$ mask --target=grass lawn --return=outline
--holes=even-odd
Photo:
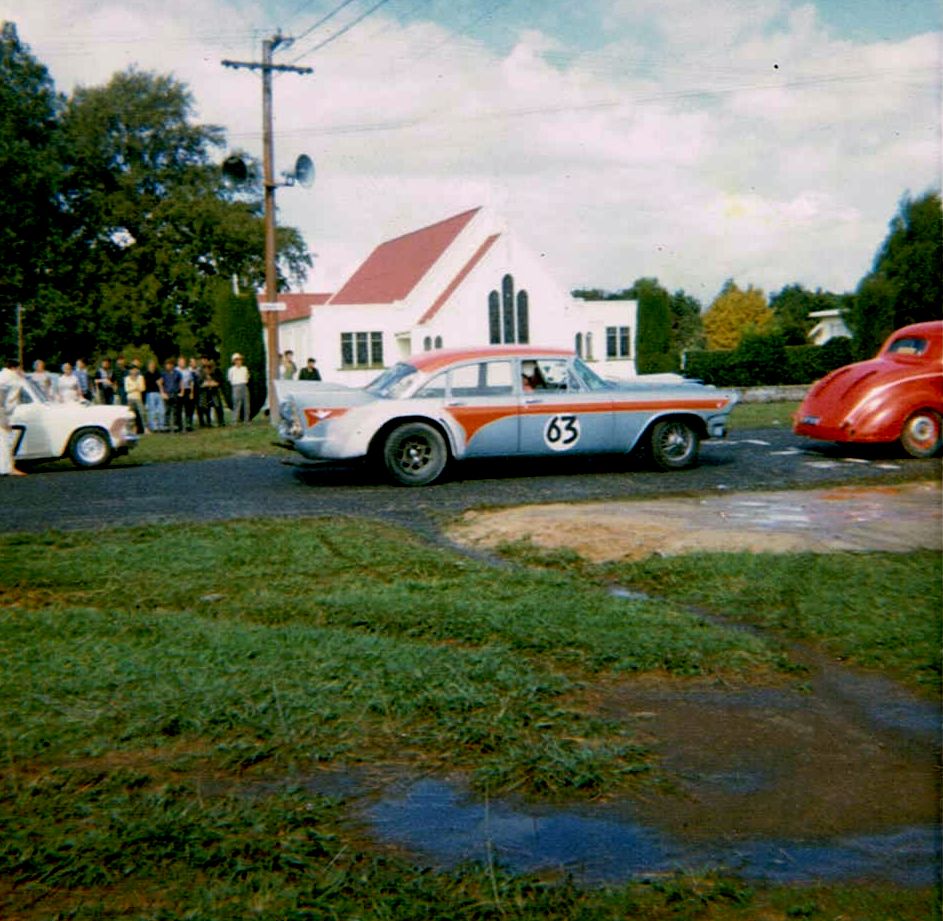
[[[766,428],[781,427],[791,431],[793,413],[799,408],[799,402],[790,402],[758,403],[738,403],[731,412],[730,423],[730,431],[758,428]]]
[[[600,890],[471,867],[433,874],[364,841],[337,800],[287,782],[327,764],[408,765],[411,770],[462,770],[487,794],[518,790],[534,796],[596,796],[657,779],[648,750],[623,726],[594,716],[584,697],[594,681],[621,674],[768,676],[788,666],[776,648],[756,637],[712,625],[668,602],[626,602],[576,572],[517,567],[500,570],[426,545],[400,530],[359,521],[309,520],[141,528],[116,532],[76,532],[2,536],[0,631],[0,826],[0,917],[13,918],[285,919],[596,918],[924,918],[933,896],[925,890],[751,888],[724,879],[681,877]]]

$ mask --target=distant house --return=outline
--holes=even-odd
[[[309,357],[316,358],[324,379],[359,386],[376,376],[382,369],[419,352],[445,348],[521,342],[575,350],[606,377],[629,377],[635,374],[636,301],[586,301],[574,298],[552,278],[541,258],[528,251],[485,210],[478,207],[379,244],[336,293],[328,294],[279,294],[288,309],[278,315],[280,350],[292,349],[299,367]]]
[[[810,331],[808,336],[814,344],[820,346],[835,338],[852,338],[852,334],[844,322],[841,310],[837,309],[828,309],[808,313],[809,319],[816,319],[817,323]]]

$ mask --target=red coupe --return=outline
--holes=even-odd
[[[846,366],[832,372],[814,384],[794,417],[795,434],[826,441],[842,442],[887,443],[898,441],[910,455],[922,458],[935,456],[943,445],[943,321],[930,321],[903,327],[892,334],[874,359]]]

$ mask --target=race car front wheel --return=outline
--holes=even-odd
[[[393,481],[401,485],[420,486],[434,482],[444,471],[448,458],[448,451],[441,433],[430,425],[419,422],[402,424],[391,431],[385,439],[383,450],[384,464]]]

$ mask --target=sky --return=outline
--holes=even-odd
[[[296,186],[278,191],[279,222],[299,227],[315,259],[305,290],[335,291],[376,244],[481,204],[493,208],[516,238],[541,256],[560,285],[615,290],[644,275],[710,303],[728,278],[772,293],[791,283],[840,292],[853,289],[867,271],[905,192],[917,197],[941,183],[941,52],[943,7],[935,0],[646,0],[271,0],[267,3],[221,0],[0,0],[0,19],[10,19],[62,92],[101,84],[126,67],[172,74],[192,89],[197,120],[224,127],[230,148],[261,152],[261,81],[256,71],[224,69],[220,60],[258,61],[262,40],[280,31],[296,40],[276,53],[276,63],[313,67],[312,75],[280,74],[275,79],[276,169],[287,172],[301,152],[315,160],[316,180],[310,190]]]

